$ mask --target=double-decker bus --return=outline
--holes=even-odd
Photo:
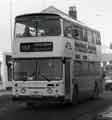
[[[102,89],[102,83],[100,62],[101,58],[101,51],[100,33],[96,30],[92,29],[85,25],[80,22],[73,19],[68,16],[54,13],[37,13],[32,14],[28,14],[20,15],[15,18],[15,24],[14,39],[12,44],[13,72],[13,100],[15,100],[33,104],[35,102],[69,102],[74,104],[83,96],[88,94],[94,97],[96,97],[101,93]]]

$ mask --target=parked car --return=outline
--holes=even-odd
[[[112,110],[110,109],[108,109],[103,112],[97,114],[95,118],[95,119],[92,120],[112,120]]]
[[[104,81],[104,86],[105,90],[112,90],[112,76],[105,76]]]

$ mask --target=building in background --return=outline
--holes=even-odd
[[[102,66],[106,65],[107,64],[112,64],[112,49],[108,48],[110,47],[103,46],[102,49],[102,57],[101,62]]]

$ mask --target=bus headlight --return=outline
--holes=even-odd
[[[51,87],[48,87],[47,90],[48,93],[51,94],[52,94],[53,91]]]
[[[16,82],[14,86],[17,87],[18,87],[18,84]]]
[[[26,92],[25,88],[22,88],[21,91],[22,95],[23,94]]]

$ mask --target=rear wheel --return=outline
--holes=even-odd
[[[96,99],[99,97],[99,88],[97,83],[95,83],[93,94],[93,98]]]
[[[31,102],[27,102],[26,105],[27,108],[34,108],[35,106],[35,104]]]
[[[73,89],[72,100],[72,104],[75,105],[78,103],[78,89],[75,85]]]

